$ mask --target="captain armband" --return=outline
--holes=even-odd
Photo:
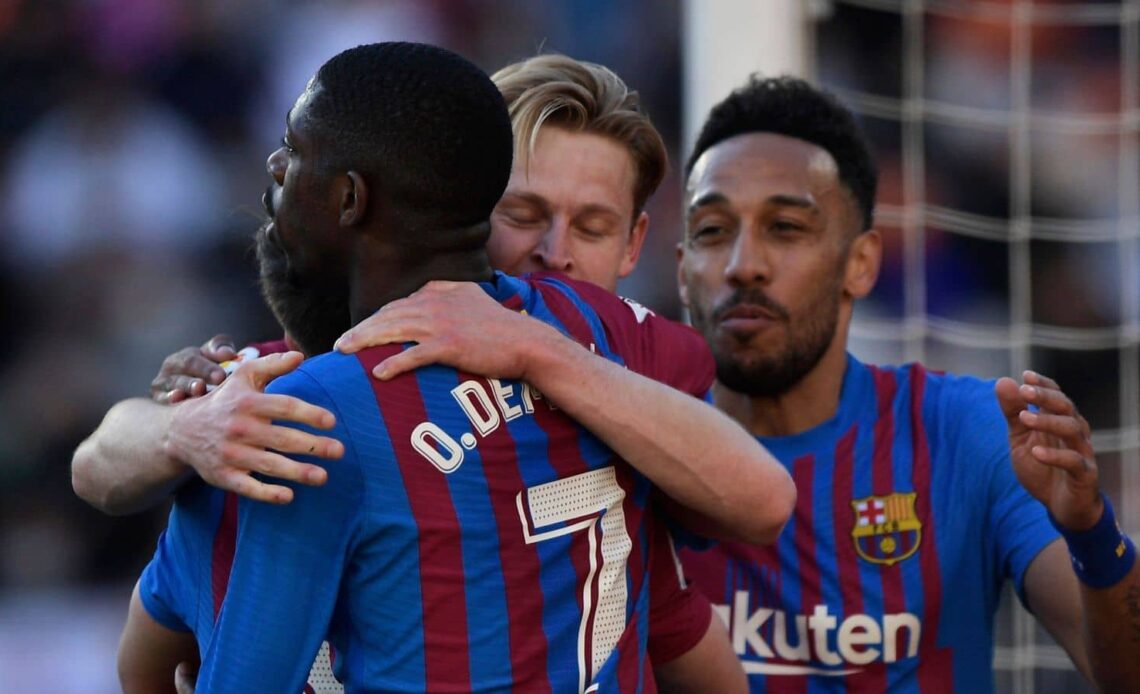
[[[1136,559],[1136,549],[1130,538],[1122,532],[1116,521],[1113,508],[1107,496],[1101,493],[1104,509],[1102,516],[1095,525],[1085,531],[1073,531],[1063,527],[1050,515],[1050,521],[1067,543],[1074,572],[1082,583],[1094,589],[1108,588],[1116,584],[1128,574]]]

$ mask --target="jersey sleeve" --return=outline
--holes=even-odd
[[[715,376],[715,364],[711,351],[701,335],[692,328],[659,316],[635,301],[619,297],[601,288],[582,282],[571,282],[573,289],[596,311],[604,326],[612,348],[623,358],[627,367],[641,374],[699,398],[704,398],[711,387]]]
[[[263,691],[299,692],[328,629],[337,600],[340,580],[357,532],[364,488],[356,453],[335,402],[312,377],[302,370],[276,380],[266,391],[299,397],[334,412],[338,422],[333,432],[319,432],[339,439],[345,444],[345,456],[328,467],[328,483],[316,488],[293,485],[294,499],[287,505],[275,505],[243,499],[238,502],[236,532],[231,567],[214,629],[203,650],[197,692]]]
[[[993,382],[964,378],[967,382],[957,409],[964,414],[959,439],[974,442],[963,451],[970,460],[961,460],[962,465],[980,460],[986,461],[979,479],[988,486],[984,491],[988,498],[986,526],[990,530],[995,561],[1004,576],[1011,579],[1023,604],[1027,604],[1024,592],[1024,579],[1027,568],[1039,553],[1059,536],[1048,520],[1045,506],[1030,495],[1017,479],[1009,452],[1008,428],[993,390]]]
[[[702,592],[684,584],[683,575],[668,532],[663,529],[655,534],[664,540],[656,541],[652,549],[650,569],[650,609],[648,643],[647,647],[650,660],[656,666],[665,664],[684,654],[696,646],[706,633],[712,614],[711,604]]]
[[[184,601],[189,592],[182,575],[176,549],[171,546],[172,538],[169,528],[160,535],[154,556],[144,569],[139,581],[139,593],[142,604],[147,613],[158,623],[171,630],[184,632],[190,630],[190,621],[187,616],[187,607]]]

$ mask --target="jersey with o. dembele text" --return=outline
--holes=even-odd
[[[194,631],[203,655],[198,691],[300,691],[313,656],[327,634],[347,691],[655,691],[646,651],[649,616],[648,567],[659,552],[669,552],[668,536],[651,511],[649,482],[525,383],[484,378],[433,365],[382,383],[370,376],[372,366],[403,347],[391,346],[350,355],[330,354],[312,359],[271,385],[269,391],[294,395],[331,410],[338,419],[332,434],[346,444],[343,459],[325,464],[330,478],[323,488],[294,487],[294,502],[284,506],[260,504],[196,484],[180,493],[167,528],[140,584],[144,606],[160,624]],[[702,396],[712,380],[712,361],[700,337],[688,329],[641,313],[609,293],[552,275],[520,280],[499,274],[483,287],[504,305],[553,324],[587,348],[643,374]]]

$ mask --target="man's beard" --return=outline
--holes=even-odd
[[[812,301],[805,303],[813,312],[801,323],[793,322],[787,309],[775,302],[758,289],[740,289],[714,310],[711,321],[703,311],[693,310],[693,323],[704,335],[712,349],[716,365],[717,380],[731,390],[754,397],[776,397],[787,392],[804,378],[820,361],[834,339],[838,323],[839,297],[838,287],[829,287]],[[731,349],[737,339],[731,335],[718,335],[715,329],[724,313],[739,303],[748,303],[763,307],[783,321],[786,329],[786,345],[773,356],[755,356],[751,352]]]
[[[266,221],[255,236],[259,273],[259,282],[262,296],[286,332],[307,357],[330,351],[336,339],[351,326],[347,284],[330,283],[322,286],[306,282],[293,271],[283,250],[267,236],[266,230],[270,223]]]

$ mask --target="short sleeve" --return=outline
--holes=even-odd
[[[182,584],[179,568],[173,557],[173,549],[167,545],[171,540],[169,530],[164,530],[160,537],[154,556],[144,569],[139,581],[139,593],[142,604],[149,616],[164,627],[176,631],[185,632],[191,630],[186,617],[186,607],[179,602],[185,599],[186,592]]]
[[[652,551],[650,571],[650,604],[648,650],[650,660],[656,666],[665,664],[684,654],[696,646],[707,631],[712,613],[711,604],[703,593],[690,586],[686,586],[668,532],[662,528],[657,534]]]
[[[1045,507],[1030,495],[1016,478],[1007,452],[994,467],[990,490],[992,500],[988,525],[994,529],[995,550],[1004,575],[1012,579],[1022,603],[1028,606],[1024,590],[1024,579],[1026,571],[1033,560],[1045,547],[1060,537],[1049,522]]]
[[[976,465],[982,460],[976,479],[986,485],[985,496],[989,501],[985,526],[989,531],[994,561],[1004,577],[1011,579],[1024,605],[1024,577],[1028,566],[1039,553],[1059,536],[1048,520],[1046,508],[1028,493],[1017,479],[1009,452],[1008,428],[995,395],[993,382],[969,378],[958,378],[956,385],[960,396],[952,411],[963,413],[955,439],[970,443],[960,449],[958,464]]]

